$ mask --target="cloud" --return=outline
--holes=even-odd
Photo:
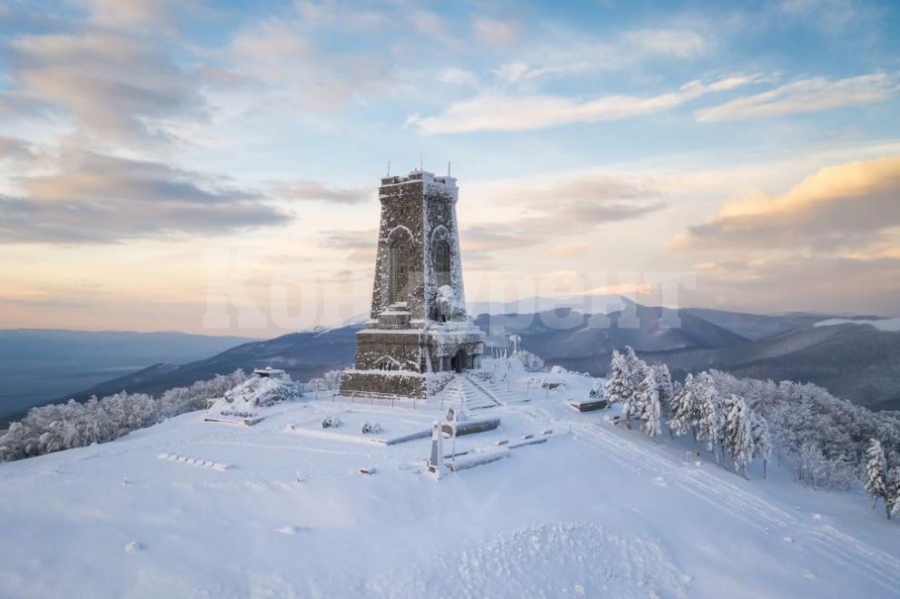
[[[458,85],[477,85],[478,81],[474,74],[468,71],[454,67],[445,69],[438,74],[437,80],[443,83]]]
[[[341,250],[351,250],[346,260],[352,262],[370,264],[374,263],[377,253],[378,230],[373,229],[361,231],[357,230],[330,230],[321,232],[322,240],[319,246],[323,248]]]
[[[0,136],[0,161],[8,160],[9,161],[30,161],[35,155],[30,144],[26,141],[20,139]]]
[[[519,24],[510,20],[498,20],[486,18],[476,18],[473,23],[473,29],[476,37],[482,44],[495,47],[506,48],[513,46],[518,39],[518,35],[521,28]]]
[[[379,31],[389,23],[389,18],[381,11],[364,9],[355,2],[343,0],[295,0],[294,5],[300,22],[311,30],[327,28],[332,31],[341,31],[353,33],[364,33],[370,35]]]
[[[734,76],[707,83],[696,81],[688,82],[675,91],[645,97],[621,95],[614,95],[581,101],[561,96],[535,95],[512,96],[499,94],[488,94],[451,105],[442,115],[427,117],[413,116],[407,121],[425,135],[461,133],[480,131],[517,131],[538,129],[575,123],[590,123],[602,121],[615,121],[669,110],[710,93],[725,91],[755,82],[758,77]]]
[[[162,41],[95,28],[85,27],[73,33],[21,36],[7,43],[10,83],[0,100],[25,117],[38,111],[73,119],[80,133],[108,142],[144,141],[167,136],[167,121],[205,118],[207,106],[192,75],[169,60]]]
[[[897,300],[900,295],[900,258],[859,259],[837,256],[805,256],[795,255],[773,259],[761,259],[740,263],[725,262],[708,264],[698,273],[696,289],[684,291],[685,304],[707,307],[720,307],[725,309],[777,313],[800,310],[812,311],[825,314],[845,313],[899,316]]]
[[[518,54],[515,60],[503,64],[492,70],[499,80],[506,83],[518,83],[577,75],[582,76],[592,73],[614,71],[636,71],[647,61],[666,61],[690,59],[709,53],[714,46],[709,36],[689,28],[633,29],[614,36],[584,36],[566,29],[550,28],[545,40],[532,42],[525,51]]]
[[[704,54],[709,50],[710,44],[706,38],[696,31],[684,29],[640,29],[623,33],[622,38],[626,45],[647,55],[653,54],[683,59],[690,58]]]
[[[863,105],[887,100],[898,92],[898,84],[895,77],[884,73],[871,74],[837,80],[831,80],[819,77],[799,80],[762,93],[729,101],[720,105],[695,111],[696,119],[701,122],[712,122],[761,118],[771,118],[794,114],[826,111],[846,107]]]
[[[230,186],[221,181],[159,163],[121,158],[77,150],[44,160],[45,169],[53,173],[20,178],[14,181],[23,192],[20,197],[0,196],[0,241],[7,243],[56,243],[71,244],[114,243],[128,239],[176,235],[221,234],[252,227],[286,224],[290,217],[266,203],[259,194]]]
[[[592,251],[596,248],[594,244],[586,242],[581,242],[579,243],[567,243],[556,246],[550,249],[549,254],[550,256],[560,258],[569,258],[587,253]]]
[[[171,26],[174,22],[171,16],[171,10],[181,4],[175,0],[131,0],[124,2],[117,0],[82,0],[78,3],[89,11],[91,22],[101,26],[116,27],[150,27]]]
[[[320,28],[334,24],[334,19],[318,16],[312,20],[289,16],[284,18],[273,18],[251,24],[239,32],[231,41],[226,57],[233,66],[229,69],[241,78],[249,77],[260,82],[261,91],[288,98],[318,112],[330,112],[343,105],[352,98],[366,93],[388,90],[398,81],[383,56],[359,51],[350,46],[347,51],[340,52],[333,46],[326,49],[316,36],[322,34]]]
[[[544,184],[525,182],[509,186],[485,200],[494,205],[510,205],[521,211],[519,216],[505,221],[480,224],[463,228],[461,232],[461,243],[466,251],[485,252],[514,249],[542,244],[559,237],[570,238],[574,235],[591,231],[601,224],[636,219],[663,209],[666,205],[662,192],[648,182],[622,180],[605,176],[584,176],[573,180],[559,181]]]
[[[319,247],[337,249],[350,249],[354,250],[359,249],[373,248],[377,245],[378,231],[375,229],[361,231],[357,230],[330,230],[321,232],[323,239]]]
[[[291,200],[308,201],[321,201],[342,204],[359,204],[373,197],[371,188],[340,188],[328,187],[319,182],[311,180],[301,180],[292,184],[278,187],[273,192],[276,196]]]
[[[853,0],[783,0],[778,7],[781,12],[801,20],[803,24],[816,26],[828,33],[835,33],[841,30],[855,18],[860,16]]]
[[[433,12],[422,9],[417,9],[410,13],[409,17],[409,21],[414,28],[422,34],[439,37],[445,34],[446,25],[440,16]]]
[[[722,248],[803,249],[835,251],[868,246],[891,228],[900,226],[900,155],[868,162],[856,162],[822,169],[781,195],[772,197],[759,193],[747,200],[725,204],[717,217],[708,222],[690,227],[687,234],[676,241],[675,248],[700,249]]]

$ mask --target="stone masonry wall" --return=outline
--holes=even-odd
[[[379,191],[381,203],[381,217],[371,315],[373,319],[390,304],[389,292],[390,278],[390,243],[399,236],[408,237],[412,247],[400,258],[408,273],[408,284],[403,297],[394,299],[398,301],[407,301],[413,319],[423,319],[425,314],[424,297],[424,263],[425,249],[423,241],[424,236],[423,207],[423,183],[419,181],[402,184],[382,186]]]
[[[353,395],[384,394],[410,397],[425,398],[428,394],[426,375],[412,373],[370,371],[353,370],[342,373],[340,393],[344,395]]]
[[[422,371],[420,342],[421,336],[419,331],[411,330],[409,332],[383,331],[376,329],[368,330],[364,329],[357,334],[356,369],[363,370],[372,370],[379,369],[379,361],[388,358],[396,364],[396,370],[405,370],[417,372]]]

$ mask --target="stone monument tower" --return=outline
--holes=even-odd
[[[433,173],[417,170],[404,177],[383,177],[379,190],[381,216],[371,313],[366,328],[357,333],[356,369],[345,372],[341,382],[341,393],[369,395],[387,394],[414,397],[428,397],[433,382],[444,378],[435,373],[459,372],[479,367],[484,343],[484,332],[467,320],[456,214],[458,192],[455,177],[436,177]]]

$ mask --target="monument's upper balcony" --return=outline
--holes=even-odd
[[[436,176],[431,172],[415,169],[405,176],[391,176],[380,179],[382,188],[391,186],[422,182],[429,186],[444,187],[448,189],[456,190],[456,178],[449,176]]]

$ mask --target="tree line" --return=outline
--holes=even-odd
[[[762,457],[764,470],[771,454],[792,471],[800,482],[813,488],[836,489],[865,488],[874,505],[881,500],[889,518],[900,513],[900,411],[875,412],[833,396],[825,389],[812,384],[744,379],[716,370],[687,375],[683,383],[673,382],[666,365],[648,365],[628,347],[625,353],[614,352],[604,389],[609,401],[623,403],[623,414],[628,424],[635,418],[643,431],[652,437],[659,435],[665,423],[672,435],[691,435],[695,448],[702,443],[720,462],[720,454],[730,458],[736,470],[746,475],[746,467],[754,457]]]
[[[713,376],[704,372],[697,376],[688,375],[683,383],[674,381],[666,364],[649,365],[638,357],[630,346],[624,354],[613,351],[610,371],[605,383],[605,394],[610,403],[622,403],[626,426],[632,427],[632,417],[637,420],[642,431],[652,438],[659,437],[665,424],[671,436],[691,434],[695,451],[700,455],[700,445],[704,444],[719,464],[727,456],[736,470],[747,479],[747,467],[754,457],[763,459],[764,475],[772,449],[772,445],[767,420],[749,406],[744,398],[735,393],[720,393]]]
[[[0,437],[0,461],[10,461],[113,440],[135,430],[153,425],[173,416],[207,408],[207,400],[222,397],[225,392],[246,380],[244,372],[239,369],[228,375],[220,375],[208,380],[195,382],[191,386],[171,389],[155,398],[147,394],[129,394],[124,391],[101,399],[94,396],[84,403],[74,401],[32,408],[22,420],[12,423]]]

